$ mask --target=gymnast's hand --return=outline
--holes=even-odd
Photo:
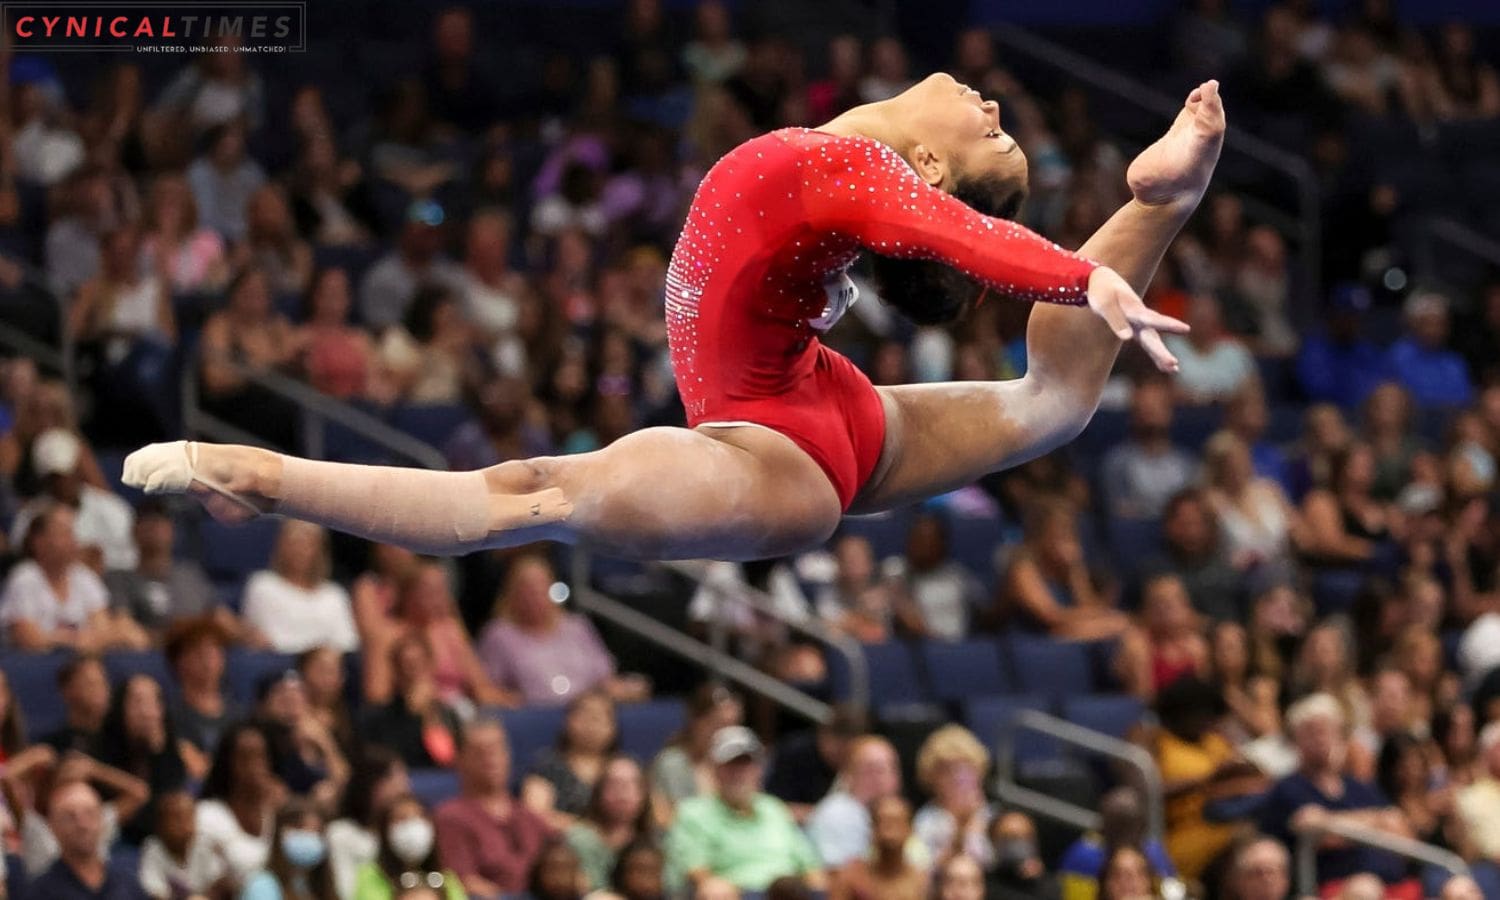
[[[1111,268],[1100,266],[1091,274],[1088,285],[1088,307],[1105,322],[1121,341],[1137,340],[1161,372],[1175,372],[1178,368],[1177,358],[1165,347],[1159,332],[1186,333],[1190,329],[1186,323],[1149,309],[1124,279]]]

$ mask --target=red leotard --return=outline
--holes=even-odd
[[[1018,299],[1082,305],[1094,264],[1011,222],[987,217],[920,179],[898,153],[878,141],[789,128],[756,138],[731,151],[709,171],[696,193],[667,275],[666,311],[672,366],[690,427],[712,423],[757,424],[786,435],[823,467],[846,510],[877,465],[884,441],[885,419],[881,399],[867,377],[843,356],[825,347],[817,337],[847,307],[852,286],[843,275],[863,248],[891,256],[940,260]]]

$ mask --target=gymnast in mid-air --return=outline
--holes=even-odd
[[[1010,221],[1027,189],[1027,158],[1002,126],[998,104],[947,75],[935,74],[889,100],[856,107],[818,129],[782,129],[748,141],[721,158],[699,185],[670,263],[665,298],[671,362],[689,426],[643,428],[593,453],[509,461],[482,470],[455,472],[312,461],[252,447],[180,441],[146,446],[125,460],[125,482],[151,493],[192,493],[221,521],[276,513],[429,554],[458,554],[548,540],[584,544],[607,556],[644,560],[681,558],[756,559],[800,552],[828,539],[846,513],[869,513],[937,495],[1047,452],[1077,436],[1093,414],[1122,342],[1136,339],[1160,369],[1177,367],[1159,334],[1187,327],[1146,307],[1139,299],[1167,248],[1204,194],[1219,156],[1226,121],[1215,81],[1194,89],[1169,131],[1132,162],[1126,177],[1133,196],[1075,255]],[[984,289],[881,291],[884,300],[918,323],[951,322],[982,299],[1035,301],[1027,324],[1027,374],[1016,380],[879,387],[819,339],[858,296],[847,270],[863,250],[898,283],[945,284],[927,270],[955,271]]]

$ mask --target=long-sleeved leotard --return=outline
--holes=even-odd
[[[846,510],[879,461],[886,426],[880,398],[864,374],[817,339],[855,298],[846,272],[862,248],[886,255],[943,261],[1005,293],[1026,300],[1083,304],[1094,264],[1011,222],[987,217],[921,180],[895,151],[877,141],[792,128],[759,137],[736,148],[712,168],[697,191],[667,274],[666,312],[672,363],[690,426],[718,423],[757,424],[785,434],[824,468]]]

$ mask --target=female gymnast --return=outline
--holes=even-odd
[[[819,129],[785,129],[758,137],[731,151],[706,175],[695,196],[667,275],[666,311],[672,364],[690,427],[641,429],[594,453],[513,461],[467,473],[309,461],[256,448],[182,441],[145,447],[126,459],[124,481],[149,493],[192,493],[222,521],[273,512],[430,554],[459,554],[550,539],[585,544],[608,556],[641,560],[679,558],[755,559],[803,551],[828,539],[846,512],[873,512],[941,493],[1053,449],[1075,436],[1091,418],[1122,341],[1136,338],[1162,370],[1176,368],[1158,333],[1187,327],[1146,308],[1139,298],[1167,247],[1203,195],[1218,157],[1225,125],[1215,81],[1194,90],[1170,130],[1131,164],[1127,178],[1135,197],[1074,255],[1007,220],[977,212],[1013,213],[1026,186],[1026,156],[1001,126],[998,105],[947,75],[937,73],[890,100],[854,108]],[[1028,320],[1028,374],[1014,381],[878,387],[818,339],[856,298],[846,271],[862,249],[896,275],[950,266],[1003,296],[1037,301]],[[974,291],[900,291],[884,298],[917,322],[946,322],[983,297]]]

